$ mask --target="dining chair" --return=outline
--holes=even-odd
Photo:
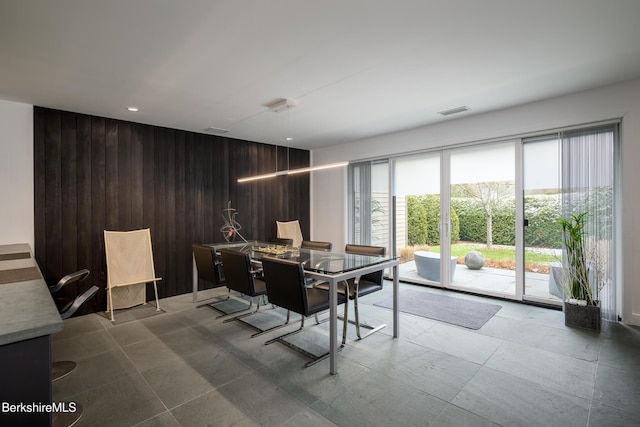
[[[332,242],[316,241],[302,240],[301,244],[301,248],[305,248],[319,250],[330,251],[332,248]]]
[[[286,238],[272,237],[268,239],[268,243],[272,243],[285,246],[293,246],[294,239],[290,238]]]
[[[329,309],[329,295],[327,291],[318,288],[306,286],[303,264],[295,261],[266,256],[262,260],[265,280],[270,303],[288,310],[285,324],[289,323],[290,312],[301,314],[301,321],[300,326],[297,330],[289,332],[267,341],[265,345],[273,343],[277,341],[313,359],[304,366],[310,366],[328,357],[330,352],[318,356],[292,343],[285,340],[285,338],[303,331],[305,318],[325,310]],[[347,300],[342,294],[338,294],[337,304],[347,304]]]
[[[193,244],[192,247],[193,254],[199,278],[210,283],[215,287],[223,286],[225,282],[224,275],[221,262],[218,255],[213,247],[199,244]]]
[[[313,249],[314,250],[331,251],[332,247],[332,242],[316,241],[302,240],[301,248]],[[307,286],[312,285],[319,283],[318,281],[310,277],[306,277]],[[317,314],[316,315],[316,321],[319,322]]]
[[[291,221],[276,221],[277,233],[277,238],[284,238],[293,239],[293,247],[299,248],[302,242],[303,238],[301,228],[298,220]]]
[[[193,244],[192,249],[198,275],[198,278],[212,284],[214,289],[225,285],[224,271],[223,270],[219,255],[213,247],[205,245]],[[216,300],[220,302],[226,301],[230,298],[232,290],[228,288],[229,294],[225,297],[217,297]],[[232,313],[226,313],[219,316],[222,317]],[[206,303],[213,308],[211,305],[216,303]],[[243,309],[238,311],[245,311]]]
[[[250,256],[246,253],[230,249],[221,249],[220,256],[225,273],[225,284],[230,289],[250,297],[249,304],[241,309],[230,312],[225,312],[217,307],[215,307],[223,302],[210,303],[209,306],[226,315],[245,312],[234,317],[224,320],[225,323],[237,320],[246,325],[258,331],[251,336],[254,337],[282,326],[278,325],[267,329],[262,329],[255,325],[244,320],[247,317],[256,313],[260,310],[261,301],[266,302],[264,298],[267,294],[266,284],[262,279],[257,277],[258,271],[253,268]],[[257,298],[257,305],[256,309],[246,313],[246,311],[251,309],[255,298]]]
[[[354,301],[354,309],[355,321],[348,320],[348,311],[345,305],[344,327],[342,344],[344,345],[346,341],[346,324],[350,323],[355,325],[358,340],[364,339],[371,334],[385,328],[387,324],[383,324],[376,326],[372,326],[360,321],[358,306],[358,298],[383,289],[383,283],[384,269],[338,283],[338,293],[342,295],[348,295],[348,298]],[[384,247],[361,245],[347,244],[344,251],[349,254],[364,255],[385,255],[386,251]],[[316,287],[328,291],[329,286],[326,282],[317,284]],[[368,334],[361,335],[361,328],[365,328],[369,330]]]

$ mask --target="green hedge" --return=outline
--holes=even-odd
[[[440,197],[437,195],[420,195],[418,196],[408,196],[407,200],[408,222],[408,244],[412,246],[428,244],[426,245],[436,246],[440,244],[440,233],[439,229],[440,217]],[[455,209],[452,208],[451,212],[452,234],[452,240],[455,241],[459,240],[460,230],[460,222]]]
[[[525,197],[525,218],[529,220],[529,225],[525,229],[525,238],[526,246],[535,246],[561,248],[562,233],[558,221],[561,216],[561,207],[557,195],[537,195]],[[439,245],[440,198],[436,195],[425,195],[423,196],[408,196],[407,200],[408,222],[408,244],[412,246],[422,244]],[[471,198],[452,198],[451,202],[452,214],[452,241],[463,241],[486,242],[486,215],[479,201]],[[492,226],[494,244],[515,246],[515,198],[505,198],[500,201],[494,210]]]
[[[414,196],[409,196],[407,199],[407,224],[408,228],[407,232],[408,242],[408,246],[414,246],[426,244],[428,221],[426,211],[421,202]]]
[[[561,217],[561,204],[556,195],[552,196],[529,196],[525,197],[525,217],[528,221],[528,225],[525,229],[525,241],[527,246],[537,246],[557,248],[562,248],[562,230],[559,221]]]
[[[486,217],[481,205],[477,200],[465,198],[452,198],[451,203],[451,207],[456,210],[460,223],[459,240],[479,242],[485,242],[486,238]]]

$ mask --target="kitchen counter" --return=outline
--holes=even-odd
[[[63,323],[47,286],[41,275],[35,259],[31,257],[28,245],[1,245],[0,250],[0,255],[20,254],[25,252],[29,254],[29,258],[19,258],[0,261],[0,346],[61,331]]]
[[[52,402],[51,369],[51,334],[62,330],[63,323],[49,290],[28,245],[23,244],[0,245],[0,376],[2,383],[0,390],[0,402],[12,405],[48,404]],[[51,414],[47,412],[33,412],[26,410],[22,412],[0,412],[0,425],[51,425]]]

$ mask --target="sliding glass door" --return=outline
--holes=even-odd
[[[516,294],[516,166],[516,142],[511,141],[498,143],[480,145],[450,150],[450,200],[451,238],[451,287],[510,298],[514,298]]]
[[[582,211],[589,211],[589,248],[600,269],[594,273],[594,287],[599,289],[604,312],[609,319],[616,315],[614,204],[615,158],[618,124],[567,130],[552,134],[444,149],[386,159],[350,164],[350,242],[384,246],[400,258],[400,279],[412,283],[445,287],[506,298],[560,305],[564,297],[560,274],[562,263],[562,234],[558,218]]]
[[[561,273],[562,247],[562,231],[560,226],[562,191],[560,181],[560,140],[557,134],[543,137],[526,139],[523,142],[523,203],[524,219],[523,224],[524,248],[523,252],[524,264],[524,279],[523,298],[547,303],[560,304],[563,300],[563,289]]]
[[[441,190],[440,177],[440,152],[421,154],[394,159],[392,163],[393,167],[392,177],[394,190],[393,197],[394,206],[395,254],[401,259],[400,272],[400,279],[418,283],[437,285],[441,284],[439,251],[441,226],[440,213]]]

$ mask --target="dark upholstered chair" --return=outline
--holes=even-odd
[[[229,249],[221,249],[220,256],[225,273],[225,283],[227,287],[238,292],[251,297],[261,296],[266,294],[266,287],[263,281],[255,280],[255,271],[252,267],[251,260],[249,254]]]
[[[215,287],[219,287],[224,285],[224,276],[221,263],[216,253],[215,249],[209,246],[193,244],[192,247],[194,258],[198,273],[198,277],[203,280],[210,283]]]
[[[226,322],[237,320],[258,331],[254,336],[258,335],[281,326],[281,325],[265,330],[243,320],[246,317],[256,313],[260,308],[260,301],[267,295],[265,282],[256,276],[258,272],[253,269],[249,254],[229,249],[222,249],[220,252],[220,257],[225,273],[225,283],[228,288],[251,298],[248,306],[232,312],[225,312],[216,307],[221,302],[208,304],[208,305],[226,315],[243,312],[252,308],[254,298],[258,297],[256,309],[247,313],[241,314],[232,318],[223,321]]]
[[[289,315],[291,311],[302,315],[301,322],[299,329],[277,337],[264,343],[269,344],[277,341],[313,359],[305,365],[310,366],[328,357],[329,351],[319,357],[298,346],[284,340],[284,338],[302,331],[306,317],[328,309],[329,305],[328,292],[322,289],[306,287],[303,264],[290,260],[271,257],[262,257],[264,276],[270,303],[288,310],[286,324],[289,320]],[[347,303],[347,299],[342,295],[338,294],[337,304]]]
[[[286,238],[272,237],[268,239],[268,243],[272,243],[285,246],[293,246],[294,239],[290,238]]]
[[[303,240],[301,244],[301,248],[313,249],[320,250],[330,251],[332,248],[332,242],[314,241]]]
[[[313,241],[303,240],[301,244],[301,248],[305,248],[309,249],[327,251],[331,251],[332,247],[332,242],[317,241]],[[312,285],[315,283],[320,283],[315,280],[311,278],[307,277],[306,280],[307,285]],[[316,321],[318,321],[318,318],[316,314]]]
[[[354,300],[354,307],[355,321],[348,321],[348,311],[345,309],[345,330],[347,322],[355,324],[358,339],[366,338],[367,336],[384,328],[386,324],[379,325],[374,327],[365,323],[361,323],[359,318],[358,303],[358,298],[372,293],[378,291],[382,290],[384,270],[380,270],[346,281],[340,282],[338,286],[338,293],[344,295],[348,293],[349,299]],[[386,249],[383,247],[347,244],[345,247],[345,253],[364,255],[385,255]],[[329,286],[327,283],[321,283],[315,287],[328,290]],[[361,333],[361,326],[370,330],[364,337]],[[346,330],[343,334],[343,344],[345,344],[346,336]]]

